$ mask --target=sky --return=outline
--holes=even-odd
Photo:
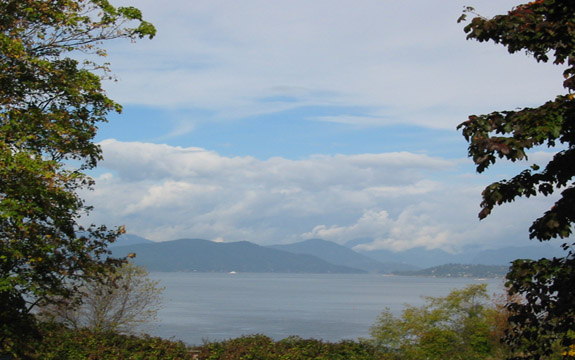
[[[467,155],[467,144],[456,127],[470,115],[539,105],[564,92],[560,67],[539,63],[524,54],[509,54],[503,46],[466,40],[463,25],[456,22],[466,4],[474,7],[479,14],[489,17],[509,10],[518,2],[505,0],[360,0],[202,0],[136,1],[115,0],[114,5],[136,5],[159,32],[153,40],[107,43],[108,60],[118,81],[104,84],[109,96],[124,106],[124,111],[101,126],[97,139],[105,157],[93,175],[97,183],[93,191],[82,194],[95,209],[83,222],[126,226],[128,232],[156,241],[197,238],[228,242],[247,240],[262,245],[290,243],[316,237],[342,244],[357,238],[373,239],[362,248],[399,251],[417,247],[454,252],[532,244],[528,239],[528,225],[551,205],[553,198],[532,198],[497,208],[488,219],[478,221],[481,190],[491,182],[511,177],[532,163],[544,164],[553,154],[545,147],[529,153],[529,162],[499,164],[479,175]]]

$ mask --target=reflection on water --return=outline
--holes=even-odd
[[[403,277],[376,275],[319,274],[191,273],[152,273],[151,277],[160,281],[165,288],[163,309],[159,313],[159,324],[148,330],[152,335],[178,339],[190,344],[200,344],[205,340],[221,340],[249,334],[264,334],[278,340],[291,335],[334,341],[367,337],[371,326],[381,311],[387,307],[396,314],[400,314],[404,304],[419,305],[423,304],[422,296],[445,296],[452,290],[473,283],[488,282],[489,294],[502,292],[502,279],[484,279]]]

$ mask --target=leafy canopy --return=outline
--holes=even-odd
[[[561,198],[541,217],[534,222],[530,229],[530,237],[545,240],[558,237],[565,238],[571,235],[575,214],[573,210],[575,202],[575,192],[573,185],[575,150],[575,125],[572,121],[575,109],[572,93],[575,89],[575,6],[568,1],[534,1],[515,8],[507,14],[488,19],[477,16],[465,28],[468,39],[474,39],[482,42],[490,40],[505,45],[511,53],[525,51],[539,61],[548,62],[551,55],[554,64],[566,65],[563,84],[568,93],[535,108],[525,108],[513,111],[498,111],[485,115],[474,115],[458,126],[469,143],[469,155],[477,165],[477,171],[481,173],[500,158],[515,161],[527,159],[527,151],[539,145],[562,148],[542,170],[537,164],[523,171],[511,179],[493,183],[484,190],[480,219],[489,215],[494,206],[513,201],[518,197],[530,197],[538,194],[549,195],[562,188]]]
[[[483,359],[493,357],[499,349],[498,340],[492,335],[495,327],[495,310],[486,304],[487,296],[486,284],[472,284],[463,289],[455,290],[445,297],[438,298],[428,297],[425,305],[419,307],[407,306],[400,317],[396,317],[388,310],[384,311],[371,329],[372,341],[382,352],[400,359]]]
[[[97,61],[107,54],[102,45],[104,41],[119,38],[135,39],[154,36],[155,28],[143,20],[140,11],[131,7],[115,7],[105,0],[2,0],[0,4],[0,301],[3,306],[0,312],[0,346],[10,348],[13,338],[27,333],[24,324],[30,324],[29,312],[38,301],[60,296],[67,297],[74,293],[76,279],[95,277],[115,262],[107,258],[106,245],[122,232],[122,228],[110,231],[103,226],[81,227],[77,220],[91,210],[78,195],[76,191],[92,187],[94,181],[84,172],[94,167],[101,158],[101,149],[93,142],[99,123],[105,122],[108,112],[121,112],[121,106],[107,97],[101,85],[102,79],[111,77],[108,65]]]
[[[467,14],[472,13],[476,15],[465,28],[467,38],[482,42],[491,41],[506,46],[510,53],[524,51],[539,62],[551,62],[564,67],[562,83],[567,92],[535,108],[528,107],[512,111],[498,111],[485,115],[474,115],[458,126],[469,143],[469,155],[476,163],[478,172],[482,172],[499,159],[515,161],[526,159],[530,150],[538,146],[547,146],[555,151],[553,158],[546,164],[538,164],[524,170],[509,180],[502,180],[487,186],[483,193],[482,209],[478,216],[482,219],[489,215],[495,206],[514,201],[517,197],[546,196],[560,191],[560,195],[554,205],[530,225],[530,238],[543,241],[555,238],[566,239],[572,235],[575,218],[575,187],[573,181],[575,174],[575,102],[573,94],[575,90],[575,3],[568,0],[537,0],[515,7],[506,14],[487,19],[476,14],[472,8],[467,8],[459,21],[465,20]],[[567,349],[575,342],[575,323],[575,256],[568,243],[562,245],[566,253],[564,258],[544,259],[536,261],[516,260],[507,276],[511,294],[521,294],[525,302],[509,303],[509,310],[515,315],[510,318],[512,329],[508,332],[507,341],[526,358],[538,359],[553,354],[557,345]]]

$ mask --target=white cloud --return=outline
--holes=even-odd
[[[309,233],[303,235],[307,238],[322,238],[344,242],[350,239],[361,238],[374,238],[374,242],[360,247],[367,250],[371,250],[384,248],[396,251],[400,251],[420,246],[430,249],[439,248],[450,250],[457,249],[461,244],[457,243],[456,234],[451,233],[450,227],[445,224],[435,224],[430,214],[420,213],[413,205],[401,212],[397,219],[392,219],[386,211],[377,211],[371,210],[365,211],[355,224],[346,227],[338,226],[327,227],[323,225],[318,226]]]
[[[107,172],[98,178],[95,191],[86,193],[86,199],[96,208],[87,221],[112,225],[126,224],[128,231],[156,240],[168,240],[187,237],[234,241],[245,240],[266,244],[298,241],[310,237],[319,237],[341,243],[359,237],[375,238],[372,248],[389,248],[397,250],[418,246],[447,249],[453,251],[475,242],[487,246],[495,244],[505,237],[517,236],[518,231],[527,229],[528,221],[533,219],[534,208],[512,208],[513,224],[507,217],[481,223],[477,221],[480,187],[476,185],[477,178],[453,180],[447,176],[457,166],[457,162],[406,152],[378,154],[315,156],[300,160],[273,158],[264,161],[248,157],[227,157],[199,148],[187,148],[145,143],[107,140],[101,143],[105,160],[101,165]]]

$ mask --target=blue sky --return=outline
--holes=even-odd
[[[518,3],[511,1],[489,1],[361,0],[270,1],[258,0],[139,1],[135,3],[121,0],[114,4],[138,6],[159,31],[152,41],[109,43],[109,58],[118,81],[105,84],[109,95],[125,106],[123,115],[113,115],[97,136],[106,157],[95,174],[97,189],[85,195],[96,208],[87,221],[112,225],[126,224],[128,231],[158,241],[189,237],[226,241],[248,240],[261,244],[288,243],[316,236],[341,243],[364,236],[375,240],[367,248],[401,250],[421,245],[456,252],[469,247],[491,248],[509,245],[527,245],[527,229],[531,221],[548,207],[552,199],[531,199],[497,209],[489,220],[477,221],[481,189],[492,181],[511,176],[528,164],[502,164],[479,176],[467,156],[467,144],[455,127],[470,115],[538,105],[563,92],[561,68],[536,62],[524,54],[509,55],[504,47],[467,41],[461,24],[455,22],[466,4],[486,16],[502,13]],[[552,155],[548,149],[536,149],[529,161],[542,163]]]

